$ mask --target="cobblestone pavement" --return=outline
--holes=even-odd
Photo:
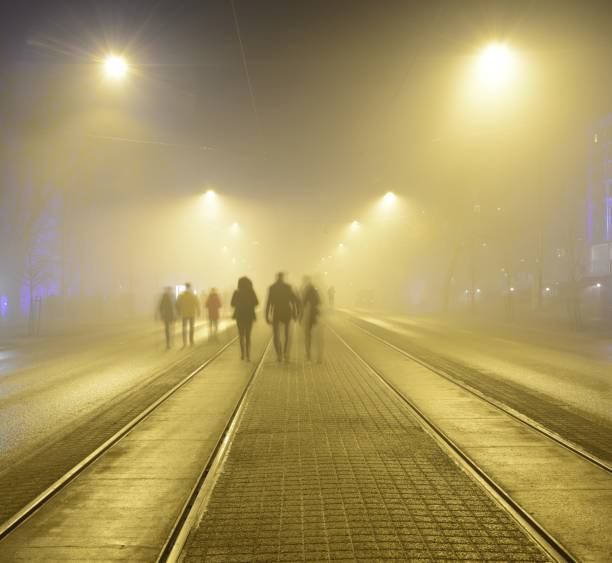
[[[431,438],[420,429],[401,401],[377,380],[338,340],[331,336],[324,364],[311,364],[300,361],[285,365],[268,363],[256,381],[230,451],[199,528],[193,532],[184,552],[186,562],[211,561],[416,560],[541,561],[547,558],[510,518],[438,448]]]

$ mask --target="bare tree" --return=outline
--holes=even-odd
[[[14,273],[13,284],[17,286],[13,294],[17,300],[24,289],[27,297],[29,312],[29,327],[33,328],[34,302],[36,290],[53,276],[53,267],[56,261],[54,236],[57,226],[53,211],[54,192],[49,183],[43,182],[40,173],[44,167],[38,168],[36,161],[29,161],[27,166],[15,167],[12,174],[3,177],[2,196],[2,206],[5,253]],[[22,156],[21,163],[27,162]]]

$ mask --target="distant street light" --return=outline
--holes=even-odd
[[[390,191],[383,196],[383,200],[382,201],[385,207],[389,207],[393,205],[398,197],[392,192]]]
[[[360,226],[360,224],[357,220],[353,220],[350,226],[351,231],[354,231],[352,232],[359,230]]]
[[[127,75],[128,69],[128,65],[126,61],[123,57],[115,55],[108,55],[104,61],[103,69],[106,77],[111,80],[118,81],[123,79]]]
[[[204,196],[205,200],[210,202],[215,200],[216,198],[216,194],[214,190],[210,189],[209,189],[205,192]]]

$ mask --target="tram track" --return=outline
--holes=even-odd
[[[269,340],[252,372],[250,377],[210,456],[208,461],[202,470],[179,514],[165,543],[157,558],[156,563],[176,562],[180,560],[180,555],[192,528],[196,525],[209,499],[228,452],[242,413],[244,409],[248,395],[258,374],[262,371],[264,362],[273,341]]]
[[[520,411],[489,395],[455,376],[447,370],[434,365],[423,358],[416,355],[382,337],[372,331],[365,328],[350,318],[351,325],[370,337],[405,357],[417,363],[497,409],[534,431],[581,458],[586,460],[607,473],[612,475],[612,464],[589,451],[583,447],[549,428]]]
[[[183,377],[169,389],[143,409],[92,451],[75,464],[24,506],[0,524],[0,542],[8,537],[14,531],[23,524],[61,491],[67,488],[75,479],[125,437],[170,398],[201,372],[222,355],[237,341],[237,337],[234,336]]]
[[[498,483],[451,438],[409,398],[395,385],[348,343],[332,326],[330,330],[364,366],[367,370],[400,399],[414,416],[420,425],[460,467],[475,479],[487,492],[525,531],[544,551],[552,560],[560,562],[572,562],[577,561],[567,548],[558,540],[539,522],[516,502],[508,492]],[[427,368],[431,369],[418,359],[410,358]],[[384,339],[371,335],[383,343]],[[367,333],[366,329],[360,329]]]

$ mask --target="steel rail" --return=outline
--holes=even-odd
[[[0,525],[0,542],[45,504],[113,446],[128,434],[163,403],[181,388],[226,351],[239,338],[235,336],[165,393],[125,425],[78,463],[37,496],[24,507],[11,517]]]
[[[495,481],[475,462],[440,428],[394,385],[356,351],[335,329],[328,325],[330,330],[363,365],[407,406],[419,424],[453,460],[477,482],[521,527],[544,551],[549,557],[558,562],[573,562],[577,561],[568,550],[535,519],[527,512]]]
[[[487,395],[471,385],[462,381],[445,370],[435,366],[400,347],[393,344],[384,338],[361,326],[351,319],[351,324],[366,334],[409,359],[419,364],[501,411],[507,415],[573,453],[586,460],[608,473],[612,473],[612,465],[584,449],[579,445],[567,439],[531,418],[500,401]]]
[[[207,505],[228,453],[236,431],[247,403],[247,399],[257,375],[262,371],[265,359],[271,346],[271,340],[269,340],[246,385],[224,429],[199,476],[175,522],[171,532],[157,558],[157,563],[167,563],[179,561],[183,549],[191,531],[198,523]]]

